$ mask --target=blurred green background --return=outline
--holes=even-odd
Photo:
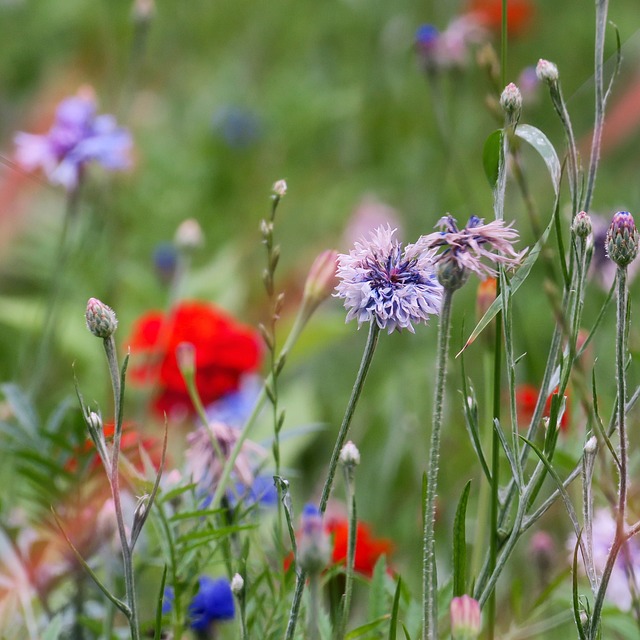
[[[411,243],[449,211],[463,224],[471,214],[492,218],[492,196],[481,163],[484,140],[499,124],[484,103],[497,95],[471,55],[467,68],[444,74],[430,86],[420,69],[413,43],[417,26],[430,22],[442,29],[466,7],[462,2],[339,0],[321,4],[307,0],[158,2],[147,25],[134,22],[130,0],[0,1],[0,144],[5,164],[0,169],[0,379],[27,383],[32,375],[32,344],[39,332],[65,206],[64,194],[11,166],[15,131],[46,132],[57,103],[85,83],[95,87],[101,112],[114,113],[135,137],[134,167],[127,174],[109,175],[91,167],[74,237],[57,340],[40,398],[43,414],[73,390],[73,364],[86,396],[106,403],[106,374],[98,348],[84,327],[85,300],[94,295],[114,307],[120,320],[120,344],[124,345],[134,319],[146,310],[165,306],[168,292],[154,270],[154,250],[170,240],[182,220],[195,217],[203,227],[207,245],[195,258],[185,295],[213,301],[254,326],[265,319],[268,309],[260,278],[264,260],[258,222],[268,214],[271,184],[284,177],[290,188],[278,211],[276,236],[283,249],[276,287],[287,294],[281,336],[292,321],[307,270],[316,254],[329,247],[347,251],[353,239],[347,231],[365,196],[394,208],[403,239]],[[396,541],[393,565],[416,587],[420,578],[412,568],[420,548],[420,481],[426,465],[436,327],[434,322],[413,334],[383,336],[350,434],[364,456],[358,475],[359,512],[378,534]],[[325,426],[322,433],[286,443],[293,495],[299,505],[315,496],[354,377],[366,335],[345,324],[341,303],[332,298],[317,312],[291,359],[281,383],[288,430],[316,422]],[[522,70],[542,57],[556,62],[586,167],[593,116],[593,4],[537,0],[533,17],[509,42],[506,79],[517,82]],[[440,546],[445,550],[455,505],[466,480],[479,477],[462,420],[459,360],[452,361],[442,462]],[[593,208],[608,219],[617,209],[640,211],[639,122],[623,120],[623,135],[604,148]],[[543,269],[538,266],[515,300],[518,354],[527,352],[518,369],[519,382],[539,383],[552,325],[551,310],[542,289]],[[636,0],[611,1],[609,17],[619,30],[624,60],[610,99],[611,110],[628,99],[640,114],[638,67],[640,40]],[[525,99],[521,121],[543,129],[563,157],[564,137],[544,86]],[[530,188],[545,225],[550,216],[553,196],[545,166],[532,149],[523,149],[522,157]],[[613,311],[595,342],[605,412],[613,405]],[[476,281],[472,281],[456,296],[452,348],[456,353],[475,323]],[[506,215],[522,233],[521,248],[534,242],[519,191],[509,182]],[[563,437],[568,459],[581,449],[585,420],[575,402],[570,433]],[[466,364],[480,399],[484,392],[481,344],[470,349]],[[593,320],[606,294],[592,283],[585,315]],[[552,529],[564,564],[564,515],[558,507]],[[616,37],[610,27],[606,49],[608,79],[612,71]],[[516,558],[512,561],[525,585],[529,568]],[[144,399],[132,388],[129,399],[134,413]],[[638,348],[637,329],[632,326],[631,347]],[[446,128],[438,127],[438,113],[444,114]]]

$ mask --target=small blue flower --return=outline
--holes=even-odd
[[[175,595],[173,587],[166,587],[164,591],[162,607],[162,614],[166,615],[171,613],[175,599]]]
[[[262,131],[261,123],[257,115],[253,112],[245,108],[233,106],[224,106],[217,111],[214,116],[212,122],[214,130],[224,141],[230,148],[237,149],[244,149],[248,148],[252,145],[260,138]]]
[[[196,631],[206,631],[212,623],[217,621],[232,620],[235,615],[235,604],[229,581],[225,578],[213,579],[203,575],[199,580],[199,589],[189,605],[189,615],[191,628]]]
[[[47,134],[37,135],[20,132],[15,135],[16,161],[27,170],[42,169],[51,183],[62,185],[69,191],[76,189],[80,181],[83,169],[88,162],[95,161],[108,170],[122,170],[130,165],[129,153],[133,144],[128,130],[118,126],[113,115],[96,115],[96,106],[95,97],[91,88],[82,88],[77,95],[66,99],[58,105],[54,123]]]
[[[426,322],[431,314],[439,314],[442,298],[442,288],[437,279],[433,259],[436,252],[410,244],[403,250],[400,243],[392,238],[395,230],[381,226],[371,234],[370,239],[355,243],[355,247],[348,255],[342,254],[338,256],[338,277],[340,281],[336,288],[336,296],[345,299],[344,305],[348,310],[346,321],[356,319],[359,325],[365,322],[375,321],[380,329],[386,329],[388,333],[405,328],[414,333],[413,323]]]

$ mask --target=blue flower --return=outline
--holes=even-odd
[[[191,628],[196,631],[206,631],[212,623],[217,621],[232,620],[235,615],[235,604],[229,581],[225,578],[213,579],[203,575],[199,580],[199,589],[189,605],[189,615]]]
[[[83,88],[76,96],[68,98],[61,102],[57,109],[54,123],[47,134],[37,135],[20,132],[15,135],[16,161],[27,170],[42,169],[51,183],[62,185],[69,191],[76,189],[79,183],[83,169],[88,162],[95,161],[108,170],[121,170],[127,168],[130,164],[129,154],[132,146],[131,136],[127,130],[117,125],[113,115],[96,115],[95,97],[91,89]]]
[[[344,305],[348,310],[346,321],[356,319],[359,325],[365,322],[375,321],[380,329],[386,329],[388,333],[405,328],[414,333],[413,323],[427,322],[429,314],[439,314],[442,298],[442,288],[437,279],[433,259],[436,252],[409,244],[403,251],[400,243],[392,237],[395,230],[382,226],[371,234],[370,239],[355,243],[355,247],[348,255],[342,254],[338,256],[338,274],[337,296],[345,299]]]

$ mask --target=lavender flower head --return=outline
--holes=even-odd
[[[442,230],[419,238],[417,245],[426,249],[434,249],[440,247],[445,248],[434,260],[440,265],[439,274],[442,283],[442,274],[446,271],[457,271],[462,279],[467,272],[474,272],[482,279],[488,276],[495,277],[497,274],[494,268],[481,261],[484,258],[496,264],[502,264],[508,267],[515,267],[520,261],[526,250],[519,253],[513,249],[512,242],[518,239],[518,232],[509,225],[505,226],[503,220],[495,220],[486,224],[482,218],[471,216],[465,228],[459,230],[455,219],[449,214],[440,219],[437,224]]]
[[[20,132],[14,138],[16,146],[16,161],[24,168],[30,171],[41,168],[51,183],[64,186],[69,192],[77,188],[85,165],[91,161],[96,161],[108,170],[120,170],[128,168],[130,164],[129,152],[132,146],[131,136],[127,130],[117,125],[113,115],[96,115],[96,107],[95,96],[92,89],[85,87],[80,90],[77,95],[64,100],[58,105],[54,123],[47,134],[37,135]]]
[[[621,610],[626,611],[631,610],[632,598],[629,586],[629,575],[634,575],[635,590],[640,589],[640,547],[634,538],[628,540],[620,552],[613,567],[606,594],[606,598]],[[606,508],[596,510],[593,520],[593,552],[594,564],[597,572],[600,576],[604,570],[610,549],[615,536],[616,528],[616,520]],[[566,547],[572,556],[576,542],[575,536],[571,536]]]
[[[388,333],[405,328],[414,333],[413,323],[427,322],[429,314],[439,314],[442,298],[442,288],[437,280],[433,258],[436,252],[416,244],[407,245],[403,251],[400,242],[392,238],[395,230],[382,226],[372,232],[370,239],[357,242],[349,254],[339,254],[338,259],[338,277],[340,281],[335,296],[345,299],[344,306],[348,310],[346,321],[357,319],[359,327],[362,323],[375,321],[380,329],[386,329]]]

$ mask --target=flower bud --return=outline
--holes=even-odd
[[[285,180],[282,179],[277,181],[273,184],[272,191],[276,197],[281,198],[285,196],[287,192],[287,184]]]
[[[93,430],[97,432],[102,432],[103,426],[103,422],[100,415],[98,413],[91,411],[88,415],[87,420]]]
[[[196,219],[190,218],[183,221],[178,227],[175,234],[174,239],[175,244],[178,249],[186,253],[190,253],[204,246],[204,238],[201,226]]]
[[[558,67],[553,63],[544,59],[540,59],[537,64],[536,69],[536,74],[539,79],[549,84],[556,83],[559,77]]]
[[[109,307],[96,298],[90,298],[88,301],[85,315],[87,328],[94,336],[105,339],[109,338],[116,331],[118,322],[114,311]]]
[[[244,580],[240,574],[236,573],[233,577],[231,581],[230,586],[232,592],[237,598],[242,594],[244,587]]]
[[[592,232],[592,224],[590,216],[584,211],[580,211],[574,218],[572,225],[572,228],[576,236],[581,237],[584,241]]]
[[[607,232],[605,243],[605,249],[608,257],[620,267],[626,267],[636,258],[638,251],[638,244],[639,238],[633,217],[629,212],[623,211],[619,211],[614,215],[610,226]]]
[[[481,615],[479,602],[467,595],[463,595],[452,599],[450,607],[451,625],[451,631],[453,640],[476,640],[480,633],[481,629]]]
[[[154,17],[156,9],[154,0],[134,0],[132,15],[135,22],[144,24],[150,21]]]
[[[310,312],[314,310],[323,301],[330,296],[338,281],[336,273],[338,254],[335,250],[326,250],[317,256],[311,267],[305,283],[303,298],[305,303],[308,307]]]
[[[340,462],[345,466],[355,466],[359,465],[360,461],[360,453],[357,447],[352,441],[348,441],[343,447],[340,453]]]
[[[468,279],[469,275],[469,271],[465,268],[460,266],[455,260],[446,260],[441,262],[440,262],[437,273],[437,277],[440,284],[446,289],[451,291],[455,291],[464,285]]]
[[[311,504],[307,504],[304,508],[301,519],[301,535],[298,544],[298,563],[301,569],[310,574],[319,574],[328,564],[331,552],[329,536],[324,527],[321,514],[315,505]]]
[[[519,88],[513,83],[511,83],[506,86],[501,95],[500,100],[500,104],[504,112],[509,116],[517,120],[520,114],[522,107],[522,98]]]
[[[182,342],[177,345],[175,353],[178,366],[179,369],[184,378],[192,377],[195,373],[196,365],[196,355],[195,346],[189,342]]]
[[[584,446],[584,454],[592,455],[596,453],[598,444],[596,436],[592,436],[586,443]]]

